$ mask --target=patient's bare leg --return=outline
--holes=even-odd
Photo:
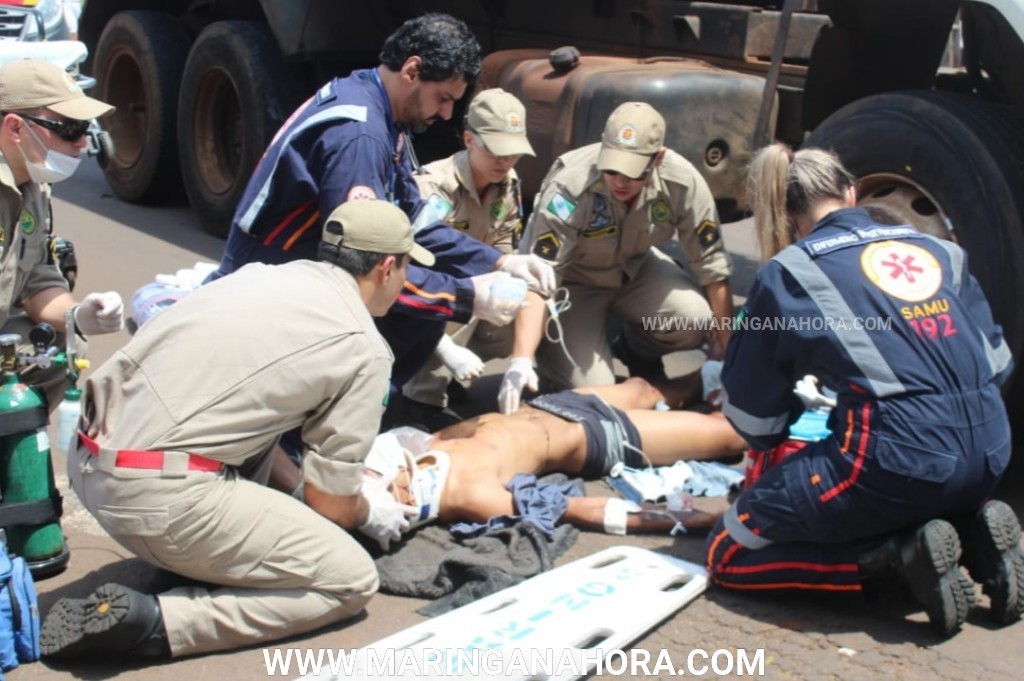
[[[653,384],[642,378],[632,377],[621,383],[610,385],[576,388],[575,392],[582,394],[596,394],[610,405],[622,410],[653,409],[658,402],[662,402],[675,410],[691,405],[699,401],[701,386],[699,371],[691,374],[673,379],[663,383]]]
[[[650,410],[634,410],[625,412],[640,434],[643,450],[653,465],[670,465],[678,460],[706,460],[731,458],[740,454],[746,449],[746,443],[720,413],[708,415],[689,411],[662,412]]]

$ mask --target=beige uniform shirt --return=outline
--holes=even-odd
[[[414,175],[422,196],[436,215],[444,215],[443,219],[447,224],[504,253],[514,252],[514,240],[518,238],[522,228],[521,215],[520,182],[513,168],[502,183],[488,186],[482,199],[476,191],[467,152],[463,150],[449,157],[431,163],[423,167],[425,173]]]
[[[11,169],[0,154],[0,327],[8,319],[13,308],[22,306],[24,300],[45,289],[56,287],[68,290],[68,285],[56,265],[48,264],[49,210],[50,195],[48,186],[29,181],[17,187]]]
[[[731,266],[722,242],[713,197],[705,181],[692,164],[675,152],[667,149],[663,162],[652,173],[631,208],[614,198],[596,164],[601,145],[596,143],[567,153],[558,158],[542,184],[535,207],[520,244],[521,253],[534,253],[552,263],[560,281],[615,289],[636,275],[650,249],[673,238],[677,239],[691,271],[702,286],[727,279],[731,273]]]
[[[238,466],[254,457],[265,456],[280,435],[299,426],[307,449],[303,464],[303,478],[325,492],[341,495],[354,494],[361,486],[362,462],[380,426],[393,357],[358,294],[355,279],[339,268],[322,262],[297,261],[282,265],[250,264],[235,273],[198,289],[141,328],[128,344],[89,376],[86,386],[86,412],[90,434],[103,446],[120,449],[187,451]]]

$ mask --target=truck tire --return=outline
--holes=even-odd
[[[859,203],[885,210],[900,223],[910,222],[923,231],[955,240],[968,252],[970,269],[982,287],[1018,366],[1024,335],[1024,312],[1020,306],[1024,292],[1024,122],[1007,108],[963,95],[914,91],[882,94],[858,100],[832,114],[813,133],[804,145],[834,150],[857,177]],[[1004,385],[1004,393],[1023,393],[1024,379],[1014,381],[1018,386]]]
[[[182,199],[182,189],[178,161],[176,115],[179,88],[188,48],[188,38],[174,17],[164,12],[130,10],[116,13],[106,25],[98,42],[94,62],[94,75],[97,79],[98,98],[117,107],[115,112],[99,120],[113,140],[114,153],[104,169],[109,185],[120,198],[133,202],[156,202]]]
[[[257,163],[272,138],[297,103],[296,77],[284,65],[275,40],[266,26],[256,22],[232,20],[213,23],[204,29],[192,47],[184,72],[178,111],[181,168],[186,192],[206,231],[217,236],[226,236],[235,210]]]

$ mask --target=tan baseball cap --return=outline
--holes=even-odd
[[[609,117],[602,135],[602,145],[597,164],[599,170],[617,172],[632,178],[640,178],[654,155],[660,151],[663,145],[666,128],[664,118],[651,105],[641,102],[627,102],[616,108]]]
[[[114,110],[113,106],[87,96],[71,75],[58,65],[43,61],[30,59],[23,59],[7,63],[0,68],[0,111],[18,111],[44,107],[64,117],[77,120],[88,120],[107,114]]]
[[[361,251],[385,254],[409,254],[414,261],[425,266],[432,266],[435,261],[434,255],[414,241],[410,221],[404,212],[389,202],[380,200],[349,200],[333,210],[326,221],[322,236],[323,241],[341,247]]]
[[[499,88],[483,90],[475,96],[469,106],[466,118],[467,126],[479,135],[490,152],[498,156],[527,155],[532,156],[536,155],[527,137],[525,107],[515,96]]]

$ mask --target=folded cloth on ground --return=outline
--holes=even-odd
[[[571,547],[579,536],[579,530],[570,525],[560,525],[550,539],[534,525],[526,522],[520,522],[489,534],[460,540],[453,537],[447,528],[435,525],[424,527],[412,535],[393,552],[376,559],[382,593],[438,600],[417,611],[428,616],[439,615],[516,584],[553,567],[555,559]]]
[[[475,533],[458,535],[451,529],[435,525],[425,527],[412,534],[394,551],[375,560],[383,593],[439,600],[418,610],[423,615],[434,616],[462,606],[552,568],[555,559],[570,548],[579,536],[579,530],[568,524],[554,525],[565,509],[568,496],[582,496],[583,481],[552,473],[539,481],[533,475],[515,476],[506,488],[513,492],[516,508],[526,511],[523,516],[504,516],[502,521],[480,525]]]

